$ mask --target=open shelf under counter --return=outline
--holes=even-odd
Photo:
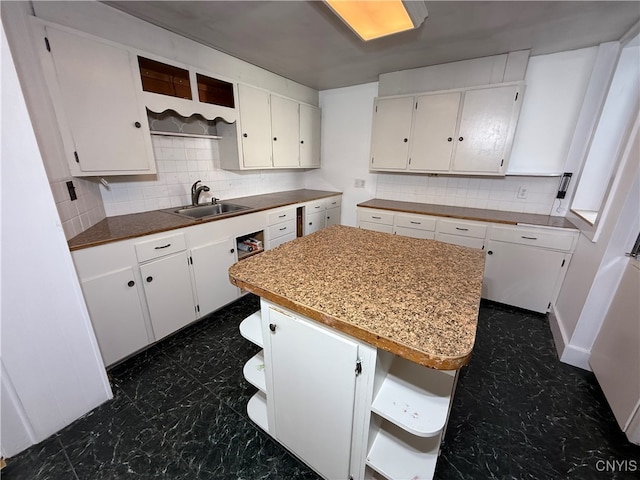
[[[246,380],[261,391],[266,393],[266,381],[264,357],[263,351],[260,351],[245,364],[243,370],[243,374]]]
[[[244,319],[241,323],[239,328],[242,336],[256,345],[260,347],[264,347],[263,342],[263,337],[261,328],[262,318],[262,312],[259,310]]]
[[[263,392],[259,391],[249,399],[247,406],[247,413],[250,419],[266,432],[269,433],[267,411],[267,403],[266,396]]]
[[[386,419],[408,432],[419,437],[431,437],[439,434],[445,426],[447,419],[456,378],[454,371],[433,370],[400,358],[395,357],[390,367],[371,406],[373,412]]]
[[[412,435],[389,422],[383,422],[381,427],[376,433],[372,441],[366,460],[366,465],[384,477],[390,480],[419,479],[432,479],[434,474],[440,447],[440,434],[425,438]]]

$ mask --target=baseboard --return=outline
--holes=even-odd
[[[556,309],[554,304],[549,314],[549,323],[559,360],[564,363],[583,369],[587,371],[592,371],[588,362],[590,357],[590,351],[571,345],[564,328],[563,323]]]

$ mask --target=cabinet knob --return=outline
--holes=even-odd
[[[234,247],[233,249],[232,247],[230,250],[230,254],[231,252],[233,254],[235,251]]]
[[[247,138],[248,136],[247,132],[246,134],[245,132],[243,135],[244,138]]]
[[[137,121],[134,124],[135,127],[137,128],[141,128],[141,123]]]
[[[488,251],[487,252],[488,255],[492,255],[493,253],[494,252],[490,250]]]
[[[127,283],[127,284],[129,287],[133,287],[135,284],[136,283],[132,280]]]
[[[463,136],[459,137],[459,141],[463,141],[465,139],[462,137]]]
[[[448,137],[447,140],[448,142],[452,142],[453,138],[452,140],[452,137]]]
[[[408,142],[408,138],[404,138],[403,141],[404,143]]]
[[[276,328],[276,325],[272,323],[270,323],[269,326],[269,328],[271,332],[275,332]]]
[[[146,279],[147,282],[149,283],[153,281],[153,277],[152,276],[148,276]]]
[[[310,227],[313,223],[311,222],[309,222]]]
[[[304,144],[304,140],[301,140],[300,143],[303,144]]]
[[[273,137],[273,140],[276,141],[277,141],[277,137]]]

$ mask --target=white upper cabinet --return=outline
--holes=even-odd
[[[375,103],[372,139],[371,170],[406,170],[409,148],[409,139],[411,132],[413,109],[414,102],[413,97],[401,97],[397,98],[378,98]]]
[[[300,163],[299,124],[299,104],[293,100],[275,95],[271,95],[271,126],[272,140],[273,166],[285,168],[290,167],[298,167]]]
[[[239,113],[241,125],[239,131],[241,135],[242,149],[242,165],[246,168],[272,167],[271,140],[271,118],[269,92],[242,84],[238,84],[239,102]]]
[[[320,167],[320,162],[321,149],[320,145],[321,139],[321,111],[319,108],[305,104],[300,104],[299,108],[300,122],[299,138],[300,140],[300,166],[306,168],[315,168]]]
[[[43,48],[43,65],[63,138],[67,158],[72,175],[79,176],[155,173],[155,169],[146,112],[140,98],[140,82],[134,69],[134,59],[129,51],[82,35],[78,35],[48,26],[45,30],[50,53]]]
[[[505,174],[520,109],[523,85],[521,82],[422,94],[415,96],[402,96],[377,99],[373,125],[371,170],[458,174],[497,175]]]

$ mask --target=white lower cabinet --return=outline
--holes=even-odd
[[[235,263],[236,259],[234,239],[227,239],[192,248],[190,252],[190,261],[194,279],[195,294],[197,301],[197,309],[199,316],[205,315],[237,299],[239,295],[239,289],[228,281],[228,268]]]
[[[150,343],[145,326],[144,315],[135,275],[132,266],[82,280],[81,285],[104,363],[109,365],[141,349]]]
[[[487,230],[487,224],[478,222],[444,219],[446,220],[438,220],[435,238],[436,240],[444,242],[472,248],[483,249]]]
[[[186,252],[182,252],[140,265],[140,271],[143,279],[143,283],[155,339],[159,340],[192,322],[196,319],[196,312]]]
[[[262,299],[260,311],[248,317],[240,325],[241,335],[265,349],[246,362],[243,372],[246,379],[259,389],[246,406],[248,415],[254,422],[326,479],[371,478],[381,475],[388,479],[432,478],[457,379],[456,372],[439,371],[423,367],[383,351]]]

